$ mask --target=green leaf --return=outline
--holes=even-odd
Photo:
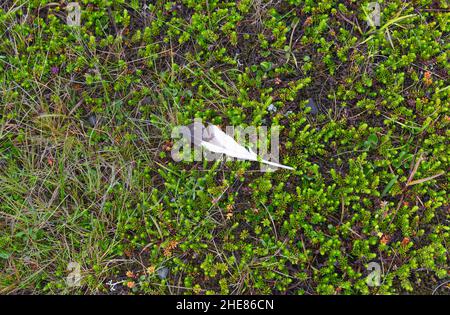
[[[10,257],[10,253],[7,252],[1,249],[0,250],[0,257],[1,259],[5,259],[5,260],[9,258]]]
[[[266,72],[270,71],[272,68],[272,63],[270,62],[265,61],[261,63],[261,68]]]
[[[393,185],[397,182],[398,177],[397,175],[393,177],[389,182],[383,191],[381,196],[384,197],[389,192]]]
[[[371,134],[368,138],[368,140],[370,143],[375,145],[378,144],[378,138],[376,134]]]

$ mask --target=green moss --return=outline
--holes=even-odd
[[[159,1],[141,9],[140,1],[105,0],[83,0],[81,27],[75,28],[65,25],[65,6],[43,1],[6,1],[0,12],[0,103],[0,292],[68,293],[73,292],[109,292],[108,281],[120,283],[124,293],[235,294],[249,293],[328,294],[396,294],[410,292],[431,293],[447,277],[449,137],[449,27],[446,1],[381,1],[381,25],[373,28],[366,23],[365,3],[354,1],[285,1],[267,6],[250,1]],[[189,124],[194,117],[223,126],[280,126],[280,160],[296,170],[258,173],[251,162],[174,162],[170,156],[172,126]],[[83,278],[81,287],[67,287],[68,263],[79,263]],[[382,265],[381,286],[371,286],[366,282],[373,261]]]

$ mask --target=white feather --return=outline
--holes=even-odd
[[[222,131],[221,129],[214,125],[209,125],[206,129],[207,137],[208,141],[203,140],[200,144],[209,151],[224,154],[236,158],[245,160],[258,161],[258,157],[257,154],[237,143],[233,138]],[[277,163],[276,163],[265,160],[260,160],[260,162],[276,167],[292,170],[294,168]]]

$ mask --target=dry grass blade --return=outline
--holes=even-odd
[[[417,171],[420,164],[424,159],[422,153],[417,160],[412,171],[411,172],[406,184],[406,186],[410,186],[409,185]]]
[[[412,181],[407,183],[407,186],[410,186],[426,182],[427,181],[428,181],[443,175],[446,172],[441,172],[439,173],[429,177],[417,180]]]

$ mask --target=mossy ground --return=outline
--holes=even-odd
[[[279,1],[244,0],[238,1],[159,1],[144,8],[143,0],[82,0],[81,29],[66,26],[66,3],[41,0],[7,0],[0,3],[0,293],[90,293],[201,294],[220,293],[303,294],[448,293],[449,204],[448,200],[449,138],[449,8],[447,0],[379,1],[381,12],[380,27],[371,27],[366,21],[368,1],[299,0]],[[255,172],[259,166],[252,162],[175,163],[170,156],[172,126],[189,124],[195,116],[217,125],[281,126],[280,149],[281,162],[295,167],[296,171]],[[81,287],[67,287],[68,263],[79,263],[83,280]],[[380,287],[366,285],[369,263],[379,263],[382,274]],[[118,283],[112,292],[110,283]]]

